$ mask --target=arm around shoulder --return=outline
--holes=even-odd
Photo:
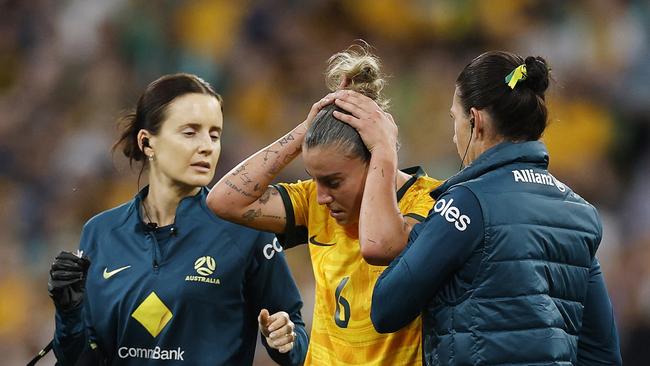
[[[421,313],[455,271],[462,267],[475,251],[480,250],[483,242],[483,221],[480,206],[474,195],[465,188],[456,189],[441,197],[439,201],[455,202],[453,208],[458,214],[447,217],[442,210],[432,210],[425,222],[414,227],[409,237],[407,246],[402,252],[379,277],[374,288],[371,307],[371,320],[379,333],[394,332],[407,325]],[[461,226],[459,220],[464,220]]]

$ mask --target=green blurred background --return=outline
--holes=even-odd
[[[0,353],[3,365],[22,365],[53,336],[53,307],[46,293],[47,270],[58,251],[76,249],[82,224],[96,213],[130,199],[138,190],[137,169],[130,170],[123,156],[109,152],[116,135],[115,120],[121,111],[131,108],[146,85],[161,74],[183,71],[195,73],[207,80],[224,96],[225,123],[217,179],[241,160],[303,121],[311,105],[326,93],[323,76],[327,58],[360,38],[372,44],[390,76],[387,91],[401,135],[400,166],[422,165],[432,177],[445,178],[456,172],[459,161],[452,139],[454,129],[448,114],[457,74],[474,57],[489,49],[505,49],[526,55],[542,55],[550,62],[555,81],[548,92],[551,124],[544,137],[551,153],[551,172],[599,208],[604,224],[604,238],[598,253],[616,312],[625,365],[645,365],[650,357],[650,235],[650,150],[647,143],[650,133],[650,3],[645,0],[544,0],[438,0],[276,1],[212,0],[185,1],[103,0],[0,0]],[[306,248],[294,248],[286,253],[305,300],[304,317],[310,324],[313,304],[313,278]],[[279,177],[282,182],[306,177],[301,161],[295,162]],[[272,364],[261,348],[257,351],[256,365]],[[42,364],[54,363],[51,354]]]

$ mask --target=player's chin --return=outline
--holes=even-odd
[[[349,218],[348,216],[343,214],[336,217],[335,218],[335,222],[336,220],[337,224],[344,226],[349,224]]]
[[[338,224],[342,226],[347,226],[349,227],[358,225],[358,219],[354,218],[352,218],[348,215],[346,215],[338,219],[336,219],[337,224]]]

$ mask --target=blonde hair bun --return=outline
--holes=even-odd
[[[386,84],[385,76],[381,72],[381,63],[377,57],[369,51],[371,46],[364,41],[359,41],[361,43],[352,45],[345,50],[337,53],[330,57],[325,74],[326,84],[329,90],[334,91],[342,89],[347,89],[356,91],[374,100],[383,110],[387,110],[389,106],[389,100],[381,93]]]

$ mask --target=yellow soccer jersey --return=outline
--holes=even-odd
[[[370,319],[370,310],[373,288],[378,277],[386,267],[369,265],[361,256],[358,237],[350,237],[329,213],[326,206],[318,204],[316,184],[312,179],[296,183],[275,185],[283,199],[287,213],[287,230],[281,237],[286,248],[308,242],[316,284],[314,313],[309,347],[305,365],[421,365],[421,321],[419,317],[408,326],[393,334],[380,334],[376,332]],[[428,194],[442,182],[426,176],[420,167],[403,170],[413,177],[396,193],[401,213],[423,221],[433,204],[433,199]],[[307,227],[295,227],[296,217],[300,218],[299,222],[305,222]]]

